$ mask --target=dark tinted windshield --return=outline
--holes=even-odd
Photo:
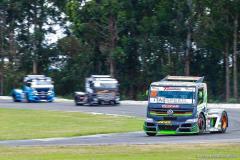
[[[112,89],[117,88],[117,84],[115,83],[100,83],[96,85],[95,84],[95,88],[108,88]]]
[[[195,88],[193,87],[187,87],[169,86],[165,86],[161,87],[151,87],[150,97],[149,101],[151,102],[149,103],[158,103],[175,104],[191,104],[195,103],[195,93],[196,95]]]
[[[50,81],[36,81],[34,82],[33,83],[33,84],[38,85],[51,85],[53,83]]]
[[[160,91],[158,94],[159,97],[171,98],[186,99],[193,99],[195,94],[194,93],[194,92],[177,91]]]

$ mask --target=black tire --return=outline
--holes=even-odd
[[[75,105],[78,106],[82,106],[84,104],[80,104],[75,101]]]
[[[229,121],[228,123],[228,117],[227,112],[224,111],[222,114],[221,119],[221,129],[220,133],[225,133],[227,129]]]
[[[76,97],[74,98],[75,106],[76,106],[80,105],[77,103]]]
[[[30,95],[26,94],[26,99],[27,103],[31,103],[30,99],[29,101],[29,96]]]
[[[116,102],[112,100],[112,101],[109,102],[110,105],[116,105]]]
[[[78,106],[79,105],[76,101],[75,99],[75,106]]]
[[[198,118],[198,124],[199,130],[198,134],[203,134],[205,132],[206,126],[206,120],[202,113],[201,113]]]
[[[149,136],[156,136],[156,132],[147,132],[145,133]]]
[[[105,105],[105,102],[104,101],[100,101],[100,105]]]
[[[13,96],[12,94],[13,102],[18,102],[17,98],[16,100],[16,95],[14,94]]]

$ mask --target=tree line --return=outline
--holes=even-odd
[[[151,82],[160,80],[167,75],[182,75],[205,76],[205,80],[208,84],[208,90],[211,100],[237,102],[239,95],[239,86],[238,82],[239,70],[239,25],[240,1],[236,0],[184,0],[180,1],[176,0],[93,0],[89,1],[83,0],[0,0],[0,82],[1,94],[9,94],[12,88],[20,85],[22,78],[25,74],[46,74],[54,78],[57,95],[70,95],[76,90],[84,90],[84,78],[92,74],[110,74],[119,80],[122,98],[139,99],[146,98],[145,92]],[[60,26],[63,31],[63,37],[52,43],[46,40],[48,35],[56,33],[56,25]]]

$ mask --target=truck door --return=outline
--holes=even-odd
[[[85,89],[87,93],[93,93],[93,89],[90,87],[92,87],[91,84],[93,82],[87,79],[86,80],[85,85]]]
[[[198,104],[197,105],[199,110],[204,110],[206,107],[207,101],[206,97],[207,99],[206,93],[207,93],[205,89],[207,88],[204,87],[200,87],[202,88],[198,88],[198,95],[197,93],[198,99]]]
[[[204,91],[203,88],[198,88],[197,98],[198,100],[198,108],[202,108],[200,109],[205,108],[203,106],[204,98],[204,94],[203,96]]]

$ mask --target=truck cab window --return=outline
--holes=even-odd
[[[31,81],[30,83],[29,81],[25,83],[26,86],[31,87]]]
[[[202,104],[203,102],[204,97],[203,92],[204,94],[203,89],[204,88],[200,88],[198,91],[198,104]]]
[[[93,88],[94,86],[93,82],[91,81],[89,81],[89,84],[90,88]]]

